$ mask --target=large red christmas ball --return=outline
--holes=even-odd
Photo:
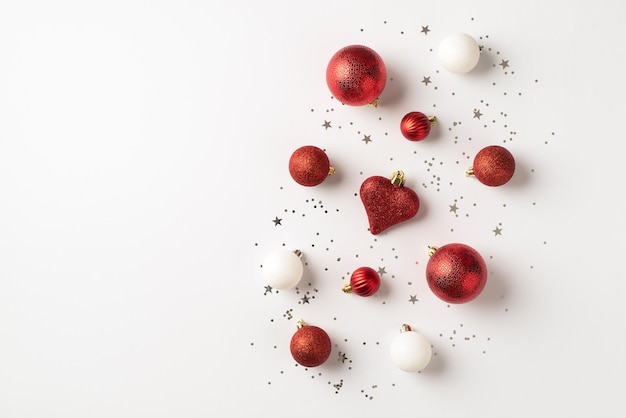
[[[409,112],[402,118],[400,128],[401,128],[401,132],[406,139],[413,141],[420,141],[427,137],[430,132],[431,126],[431,118],[420,112]]]
[[[326,361],[330,355],[331,349],[331,341],[327,333],[322,329],[318,327],[309,325],[304,325],[298,329],[291,339],[290,348],[291,353],[295,361],[301,365],[307,367],[315,367],[320,365]]]
[[[289,172],[293,179],[299,184],[305,186],[315,186],[321,183],[326,179],[328,175],[334,172],[331,166],[327,154],[321,149],[314,146],[303,146],[294,151],[289,161]]]
[[[504,147],[493,145],[481,149],[475,156],[472,168],[474,176],[482,183],[488,186],[499,186],[508,182],[513,176],[515,169],[515,160],[511,153]]]
[[[350,279],[350,285],[344,286],[343,291],[347,293],[354,293],[360,296],[366,297],[375,294],[378,290],[380,286],[380,277],[377,271],[369,267],[360,267],[353,272]]]
[[[329,88],[334,97],[344,104],[355,106],[370,104],[376,105],[377,99],[385,87],[387,74],[383,60],[375,51],[368,47],[360,45],[351,45],[341,49],[333,55],[327,67],[326,74],[326,80]]]
[[[477,297],[485,286],[487,278],[487,268],[482,256],[474,249],[464,244],[452,243],[435,249],[426,266],[426,276],[428,285],[434,294],[445,302],[458,304],[470,301]]]

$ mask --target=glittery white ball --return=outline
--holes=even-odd
[[[467,34],[463,33],[456,33],[450,35],[443,39],[439,46],[438,53],[438,58],[443,67],[450,72],[458,74],[463,74],[469,72],[475,67],[479,60],[480,54],[480,47],[474,38]]]
[[[418,372],[425,368],[429,363],[432,356],[432,349],[430,343],[421,333],[414,331],[405,331],[398,335],[392,343],[390,352],[392,361],[396,366],[402,370],[409,372]]]
[[[268,255],[262,265],[262,277],[267,284],[278,290],[286,290],[292,288],[298,284],[302,277],[303,273],[303,265],[299,257],[295,252],[287,250],[278,250]]]

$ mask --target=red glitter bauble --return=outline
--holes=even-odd
[[[344,286],[343,291],[347,293],[354,293],[360,296],[366,297],[375,294],[378,290],[380,286],[380,277],[377,271],[369,267],[360,267],[353,272],[351,276],[349,285]]]
[[[435,295],[446,302],[456,304],[471,301],[479,295],[485,286],[487,278],[487,268],[482,256],[474,249],[464,244],[452,243],[443,246],[435,250],[428,262],[426,268],[426,277],[428,285]]]
[[[289,170],[290,174],[295,181],[301,185],[306,186],[315,186],[321,183],[326,179],[328,175],[333,173],[334,169],[330,165],[329,160],[325,152],[320,148],[313,146],[304,146],[295,150],[289,161]]]
[[[472,169],[474,176],[482,183],[488,186],[499,186],[508,182],[513,176],[515,169],[515,160],[511,153],[506,148],[495,145],[486,147],[479,151],[474,158]]]
[[[363,182],[360,188],[360,195],[368,218],[370,231],[374,236],[399,223],[410,219],[417,214],[419,207],[419,200],[417,195],[412,189],[403,186],[404,178],[402,173],[402,178],[398,183],[394,184],[395,177],[391,180],[381,176],[376,176],[370,177]]]
[[[351,45],[341,49],[333,55],[327,67],[326,74],[326,80],[329,88],[334,97],[344,104],[356,106],[371,104],[375,105],[378,97],[385,87],[387,74],[383,59],[373,50],[365,46],[357,45]]]
[[[331,351],[331,341],[327,333],[319,327],[307,325],[302,325],[296,332],[291,339],[290,348],[291,353],[295,361],[301,365],[307,367],[315,367],[320,365],[326,361],[330,355]]]
[[[432,119],[420,112],[409,112],[402,118],[400,126],[403,136],[407,139],[413,141],[420,141],[427,137],[430,132]],[[434,120],[433,116],[432,120]]]

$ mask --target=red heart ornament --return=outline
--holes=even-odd
[[[360,190],[360,196],[364,206],[368,218],[371,234],[376,235],[391,227],[399,223],[410,219],[417,214],[419,207],[419,200],[417,194],[411,189],[403,186],[405,177],[401,171],[397,171],[391,179],[380,176],[373,176],[366,179],[362,184]]]

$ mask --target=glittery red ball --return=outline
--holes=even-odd
[[[431,127],[431,123],[428,117],[424,114],[420,112],[410,112],[402,118],[400,127],[403,135],[406,139],[413,141],[420,141],[427,137],[430,132]]]
[[[306,186],[315,186],[323,182],[329,174],[330,166],[329,160],[324,151],[317,147],[313,146],[304,146],[295,150],[289,161],[289,170],[290,174],[295,181],[301,185]]]
[[[378,290],[380,286],[380,277],[376,270],[369,267],[360,267],[353,272],[350,279],[350,288],[352,292],[360,296],[366,297],[375,294]]]
[[[305,325],[297,330],[291,339],[290,348],[291,353],[295,361],[301,365],[307,367],[315,367],[320,365],[326,361],[330,355],[331,349],[331,341],[327,333],[322,329],[315,326]]]
[[[478,252],[465,244],[454,243],[442,246],[436,250],[427,263],[426,272],[427,283],[435,295],[444,301],[450,303],[464,303],[472,300],[478,296],[485,286],[487,278],[487,270],[485,262]]]
[[[410,219],[417,214],[419,207],[419,200],[417,194],[411,189],[407,187],[393,185],[388,178],[380,176],[373,176],[365,180],[362,184],[360,190],[360,196],[366,211],[369,223],[370,231],[372,234],[376,235],[393,226],[399,223]]]
[[[475,157],[472,168],[475,176],[480,182],[488,186],[499,186],[508,182],[513,176],[515,169],[515,161],[513,156],[507,149],[500,146],[495,145],[486,147],[479,151]]]
[[[352,45],[343,48],[333,55],[327,67],[326,78],[328,86],[334,97],[344,104],[356,106],[370,104],[376,100],[385,87],[387,74],[383,59],[373,50],[365,46],[357,45]]]

